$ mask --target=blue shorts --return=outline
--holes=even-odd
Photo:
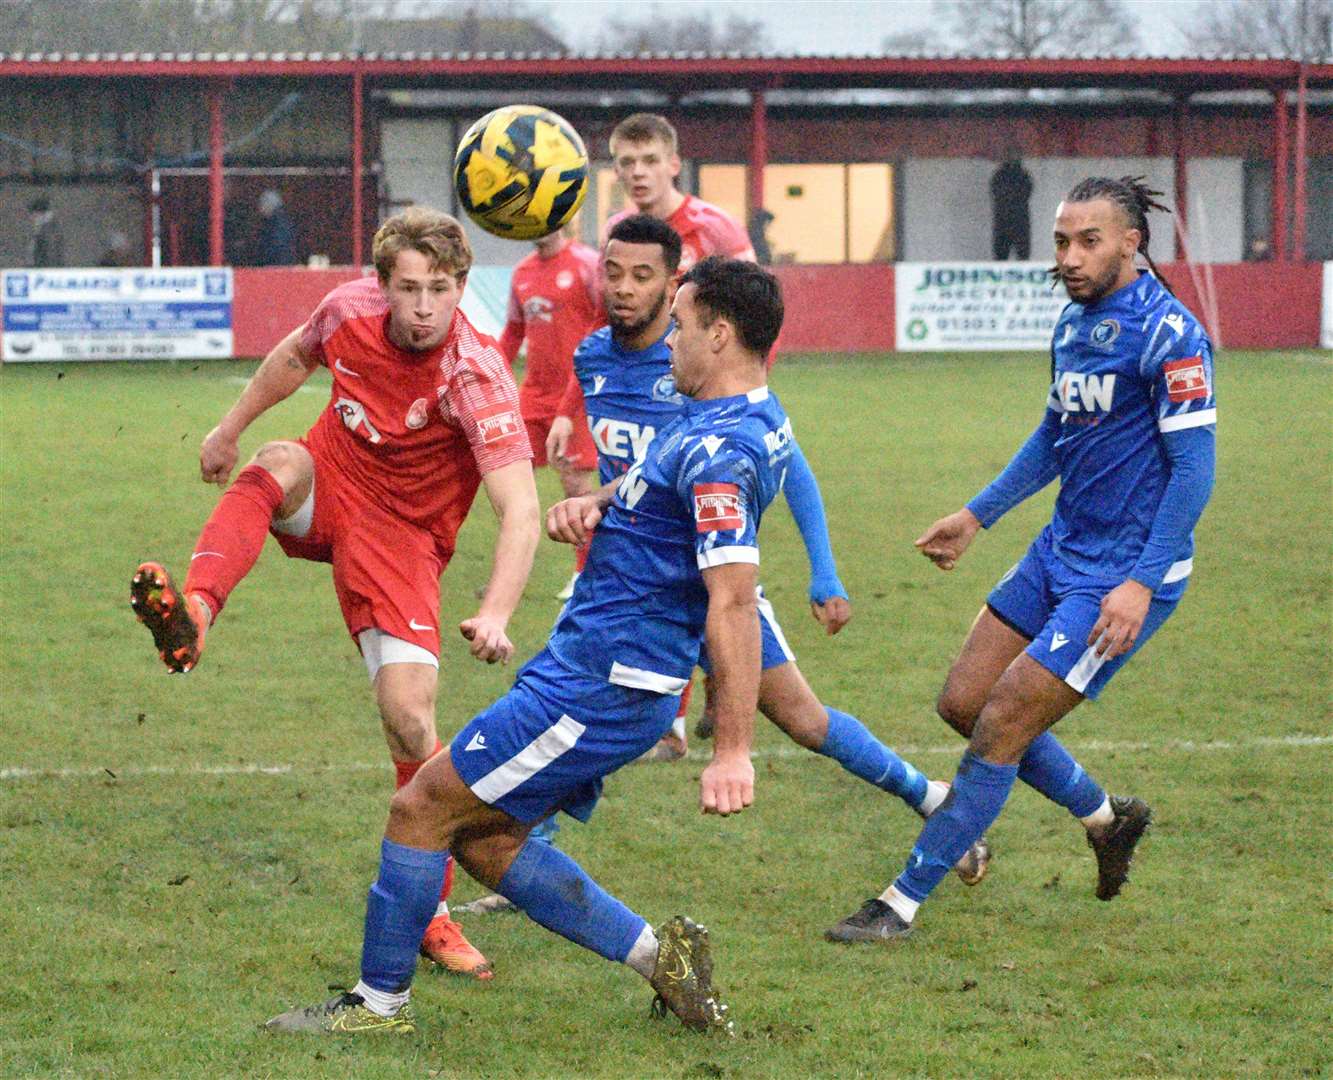
[[[795,661],[795,657],[786,640],[778,623],[771,603],[764,595],[762,587],[756,587],[756,600],[759,616],[761,635],[761,670],[768,670],[786,663]],[[699,667],[708,675],[712,675],[712,667],[705,648],[700,649]]]
[[[1088,699],[1096,699],[1103,687],[1169,617],[1186,589],[1187,577],[1162,586],[1154,595],[1140,633],[1131,651],[1106,661],[1086,641],[1100,615],[1101,600],[1122,581],[1092,578],[1072,570],[1052,550],[1049,526],[1035,539],[1025,556],[1001,578],[986,600],[991,612],[1008,626],[1031,641],[1025,653]]]
[[[623,687],[569,670],[545,649],[521,668],[510,691],[466,725],[450,743],[449,753],[455,769],[478,798],[523,822],[538,821],[559,809],[586,822],[601,794],[602,778],[651,749],[672,726],[680,697]]]

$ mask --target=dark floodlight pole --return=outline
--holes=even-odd
[[[1173,121],[1173,132],[1175,213],[1179,227],[1176,232],[1175,249],[1175,258],[1180,261],[1186,258],[1185,246],[1188,223],[1187,200],[1188,196],[1186,151],[1185,142],[1188,117],[1188,95],[1181,95],[1174,98]]]
[[[1294,182],[1292,256],[1295,260],[1304,261],[1306,256],[1307,177],[1307,66],[1303,61],[1299,69],[1294,139],[1295,174]]]
[[[1273,92],[1275,100],[1272,211],[1272,249],[1274,261],[1283,261],[1287,260],[1287,199],[1288,161],[1287,102],[1285,89],[1278,89]]]
[[[751,89],[751,127],[749,213],[763,208],[764,196],[764,172],[768,157],[768,145],[766,103],[766,92],[764,88],[759,87]]]
[[[223,104],[224,84],[219,80],[213,80],[208,87],[208,104],[210,124],[209,163],[209,265],[220,266],[224,264],[224,246],[223,171],[224,139]]]
[[[359,67],[352,75],[352,163],[351,168],[352,192],[351,207],[352,229],[352,264],[359,269],[363,264],[363,112],[363,76]]]

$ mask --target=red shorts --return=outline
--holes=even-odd
[[[288,557],[331,563],[334,586],[347,628],[354,641],[362,631],[372,628],[421,647],[439,657],[440,577],[452,553],[441,546],[431,532],[383,509],[312,452],[315,462],[313,513],[308,529],[299,537],[280,531],[277,522],[271,531]]]
[[[585,416],[573,417],[574,429],[566,449],[566,458],[571,461],[571,467],[581,470],[593,470],[597,468],[597,452]],[[547,465],[546,442],[554,417],[524,419],[534,457],[533,462],[534,467]]]

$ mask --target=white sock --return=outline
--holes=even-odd
[[[928,817],[944,800],[950,789],[950,784],[943,781],[929,780],[926,794],[917,809],[923,816]]]
[[[659,945],[652,926],[645,925],[625,960],[625,964],[649,980],[655,969]]]
[[[365,1005],[372,1013],[385,1018],[394,1016],[408,1002],[410,990],[395,993],[377,990],[359,980],[352,992],[362,997]]]
[[[445,917],[447,918],[450,914],[447,902],[443,898],[438,903],[434,918]]]
[[[919,902],[912,900],[891,885],[878,898],[885,903],[906,922],[911,924],[919,907]]]
[[[674,719],[671,731],[677,738],[683,742],[686,738],[685,729],[685,716],[678,716]]]
[[[1100,806],[1090,815],[1079,819],[1086,829],[1090,831],[1108,827],[1114,823],[1115,817],[1109,798],[1105,796]]]

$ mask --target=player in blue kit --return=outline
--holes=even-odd
[[[846,941],[894,939],[908,933],[917,909],[957,858],[998,816],[1017,777],[1080,818],[1098,862],[1097,898],[1110,901],[1126,881],[1135,846],[1152,819],[1148,806],[1139,798],[1109,797],[1047,730],[1086,698],[1092,700],[1171,614],[1184,592],[1193,562],[1192,531],[1210,496],[1214,476],[1216,412],[1211,345],[1202,327],[1165,287],[1147,255],[1150,211],[1163,209],[1137,178],[1090,178],[1074,186],[1056,211],[1056,275],[1071,299],[1055,326],[1052,347],[1052,381],[1043,420],[1001,474],[963,509],[934,523],[916,543],[942,570],[952,569],[977,532],[1058,477],[1060,488],[1052,521],[992,591],[947,679],[937,709],[969,742],[947,800],[926,823],[903,872],[885,892],[827,931],[829,939]],[[1152,273],[1137,269],[1135,255],[1144,254]]]
[[[682,247],[672,227],[649,215],[636,215],[620,220],[610,231],[603,257],[606,307],[611,325],[588,336],[575,352],[575,373],[583,389],[603,483],[623,474],[642,456],[650,440],[678,417],[684,401],[674,380],[669,340],[670,316],[667,302]],[[944,800],[948,784],[932,781],[878,740],[857,718],[821,703],[802,675],[763,590],[757,593],[762,635],[759,710],[799,745],[836,761],[854,775],[902,799],[924,817]],[[812,562],[811,600],[813,613],[834,634],[850,615],[844,590],[838,582],[818,485],[787,424],[774,437],[789,457],[782,488],[804,539]],[[958,859],[958,875],[968,884],[977,884],[987,872],[990,852],[982,838]],[[699,662],[708,671],[712,656],[705,651]]]
[[[707,932],[679,915],[657,930],[601,888],[564,852],[527,838],[532,825],[558,809],[586,818],[607,775],[651,748],[669,726],[704,639],[714,660],[718,702],[715,754],[700,778],[702,810],[723,815],[740,811],[753,800],[754,775],[749,753],[758,690],[760,635],[755,599],[760,518],[779,489],[790,458],[786,416],[767,389],[764,359],[782,324],[782,303],[775,278],[753,264],[709,259],[688,274],[676,298],[673,367],[678,387],[692,399],[617,484],[557,504],[547,515],[548,535],[577,545],[595,531],[585,569],[544,650],[522,667],[510,692],[462,728],[447,752],[434,756],[393,799],[377,878],[368,898],[360,981],[352,990],[321,1004],[284,1013],[266,1025],[276,1032],[363,1033],[414,1031],[408,999],[421,933],[435,910],[449,848],[471,876],[502,893],[543,926],[645,976],[657,993],[656,1003],[696,1030],[731,1029],[712,986]]]

